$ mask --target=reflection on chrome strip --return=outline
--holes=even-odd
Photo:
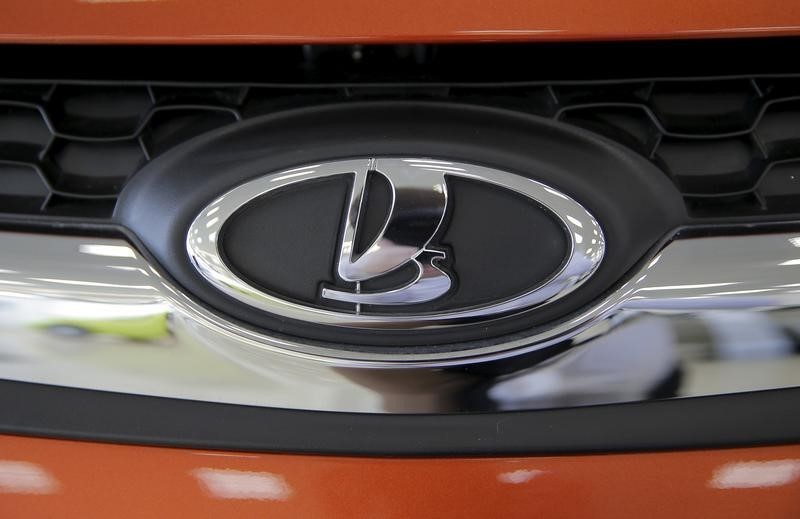
[[[377,355],[370,362],[325,358],[326,350],[262,335],[236,326],[202,308],[175,288],[129,244],[123,240],[0,232],[0,378],[148,395],[287,408],[374,412],[436,412],[462,410],[535,409],[800,386],[800,247],[800,232],[674,240],[608,298],[578,317],[535,335],[444,362],[431,355],[402,364]],[[563,354],[537,365],[502,368],[506,358],[564,341],[575,347]],[[459,364],[494,362],[493,370],[458,370]]]

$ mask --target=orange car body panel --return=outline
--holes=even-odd
[[[310,43],[333,42],[421,42],[513,40],[613,39],[738,36],[755,34],[770,35],[800,35],[800,3],[794,0],[572,0],[508,0],[489,2],[485,0],[409,0],[385,2],[354,0],[291,2],[267,0],[4,0],[0,4],[0,41],[14,42],[133,43]]]
[[[763,517],[774,519],[800,517],[800,445],[666,453],[457,459],[390,459],[241,453],[117,445],[46,439],[0,436],[0,517],[119,518],[187,517],[358,518],[525,517],[648,519],[692,517],[729,519]]]
[[[240,453],[118,445],[0,435],[0,517],[120,518],[185,517],[323,517],[327,518],[524,517],[702,518],[800,517],[800,445],[682,452],[495,458],[398,459]],[[561,0],[460,0],[381,2],[366,0],[317,1],[293,3],[264,0],[3,0],[0,4],[0,43],[167,43],[222,44],[452,42],[653,39],[800,35],[800,3],[795,0],[575,0],[567,3]]]

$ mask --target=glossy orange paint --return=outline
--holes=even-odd
[[[800,518],[800,445],[790,446],[666,453],[467,459],[405,459],[320,457],[297,455],[255,454],[129,446],[7,436],[0,436],[0,517],[17,519],[55,517],[67,519],[183,517],[356,518],[529,517],[648,519],[690,517],[735,519],[759,517]]]
[[[427,0],[301,0],[294,2],[275,0],[3,0],[0,4],[0,41],[12,42],[199,43],[439,42],[446,41],[608,39],[741,36],[800,34],[800,3],[795,0],[563,0]]]

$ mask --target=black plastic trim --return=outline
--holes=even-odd
[[[284,410],[133,395],[0,380],[0,433],[117,443],[262,452],[306,453],[369,456],[480,456],[625,452],[735,447],[800,443],[800,388],[783,389],[716,396],[536,411],[438,415],[386,415]]]
[[[283,83],[372,82],[390,81],[503,82],[507,81],[614,79],[651,76],[699,75],[776,74],[796,69],[795,61],[785,58],[800,53],[800,37],[692,39],[660,41],[616,41],[449,44],[294,45],[80,45],[0,44],[4,58],[3,76],[7,78],[78,80],[246,81]]]
[[[231,318],[274,333],[316,341],[319,346],[382,348],[403,344],[403,353],[418,345],[423,353],[432,345],[454,345],[459,350],[501,341],[500,337],[554,322],[595,301],[632,268],[659,240],[687,220],[684,205],[677,189],[652,163],[611,141],[582,130],[542,118],[501,109],[453,104],[405,101],[366,101],[356,104],[335,104],[278,112],[248,120],[213,131],[174,148],[140,170],[123,189],[114,215],[116,220],[131,230],[185,291]],[[289,319],[254,308],[225,295],[202,278],[186,253],[186,233],[191,223],[207,204],[239,184],[266,174],[322,161],[368,156],[407,156],[442,158],[492,167],[536,179],[573,197],[602,223],[607,253],[596,273],[569,298],[493,320],[489,330],[483,320],[445,328],[373,331],[321,325]],[[269,244],[289,257],[296,247],[287,240]],[[327,257],[331,245],[319,242],[319,250],[305,256]],[[497,223],[489,218],[478,232],[490,232]],[[288,285],[304,286],[303,278],[292,282],[286,273]]]

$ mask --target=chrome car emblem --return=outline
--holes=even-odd
[[[462,324],[520,312],[554,301],[574,291],[596,271],[604,255],[604,237],[598,222],[584,207],[564,193],[524,176],[483,166],[452,161],[405,157],[397,158],[381,157],[333,161],[310,165],[270,174],[245,183],[220,196],[203,209],[190,226],[186,243],[188,254],[198,272],[211,284],[235,299],[278,316],[320,324],[357,328],[409,329]],[[448,254],[430,245],[445,221],[448,205],[447,177],[456,177],[484,183],[516,192],[549,211],[565,231],[568,245],[566,256],[560,267],[539,285],[500,301],[450,310],[403,313],[390,311],[400,306],[411,309],[416,305],[442,298],[452,288],[453,276],[440,264]],[[352,184],[335,270],[341,282],[355,284],[355,288],[321,287],[319,306],[306,304],[263,290],[237,274],[225,261],[219,238],[222,227],[240,208],[262,196],[293,184],[350,174]],[[368,176],[379,173],[388,181],[392,194],[391,207],[377,236],[361,255],[354,249]],[[361,283],[380,278],[410,264],[415,267],[416,275],[397,286],[381,290],[361,291]],[[352,309],[341,309],[341,303],[353,304]],[[337,306],[323,307],[325,301],[336,302]],[[491,282],[492,273],[487,271],[487,282]]]
[[[443,296],[451,287],[451,277],[434,263],[445,257],[445,252],[427,248],[442,222],[446,211],[447,195],[444,169],[437,170],[431,160],[399,159],[380,159],[380,170],[374,158],[367,165],[354,172],[354,181],[340,248],[337,272],[342,281],[358,283],[354,292],[323,288],[321,294],[323,298],[361,304],[386,305],[402,305],[426,302]],[[372,171],[380,173],[388,180],[392,195],[391,210],[378,236],[362,254],[353,260],[356,233],[363,204],[368,175]],[[409,284],[390,290],[366,293],[359,290],[361,282],[379,277],[404,266],[411,261],[417,269],[417,275]]]

